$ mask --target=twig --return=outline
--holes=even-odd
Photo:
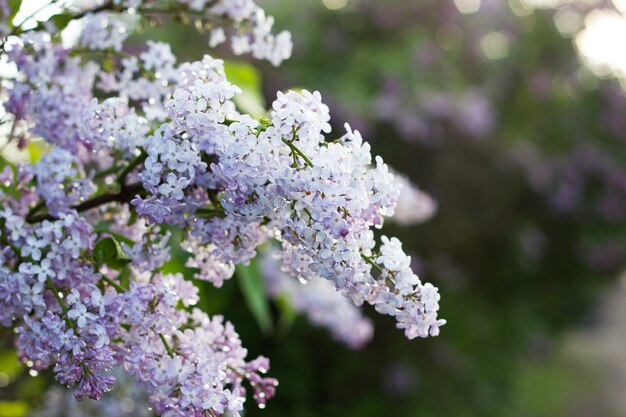
[[[133,183],[128,185],[122,185],[120,192],[116,193],[106,193],[95,197],[73,207],[72,208],[79,212],[85,211],[108,203],[115,202],[125,203],[129,202],[138,194],[144,191],[142,183]],[[38,215],[30,215],[25,218],[28,223],[35,223],[47,220],[53,220],[57,218],[49,214],[42,214]]]

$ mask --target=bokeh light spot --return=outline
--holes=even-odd
[[[493,60],[501,59],[507,56],[509,52],[510,46],[510,41],[507,35],[501,32],[494,32],[487,33],[481,40],[480,45],[482,51],[486,58]]]
[[[443,50],[449,51],[458,49],[460,47],[462,38],[462,31],[460,27],[456,25],[449,23],[445,23],[440,27],[435,36],[438,43]]]
[[[479,11],[481,4],[481,0],[454,0],[455,5],[460,12],[464,14],[471,14]]]
[[[579,52],[583,59],[593,72],[600,76],[608,76],[613,75],[620,78],[626,77],[626,41],[626,18],[619,13],[602,10],[596,10],[588,15],[585,21],[585,27],[576,37],[575,42]]]
[[[343,8],[347,6],[348,0],[323,0],[324,5],[329,9],[332,10],[338,10]]]
[[[560,33],[566,36],[571,36],[581,28],[583,23],[583,19],[581,15],[576,11],[572,9],[560,9],[554,16],[554,22],[556,26]]]

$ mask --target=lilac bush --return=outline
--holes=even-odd
[[[243,91],[226,78],[223,61],[207,55],[200,61],[178,63],[168,44],[149,41],[140,53],[125,52],[124,43],[142,19],[168,14],[193,18],[209,29],[211,47],[228,40],[235,54],[247,53],[277,65],[292,53],[289,33],[272,33],[273,20],[250,0],[190,0],[164,1],[118,0],[84,4],[29,28],[14,26],[12,4],[0,0],[2,54],[15,69],[16,77],[2,80],[2,100],[10,130],[6,142],[46,144],[47,153],[34,163],[6,164],[0,178],[0,324],[15,329],[19,359],[34,371],[51,368],[60,384],[73,388],[75,398],[99,399],[116,384],[112,369],[122,369],[148,392],[150,404],[161,416],[240,416],[248,389],[260,407],[274,395],[278,381],[265,375],[269,368],[268,358],[249,359],[233,326],[221,316],[211,317],[197,307],[199,290],[181,275],[161,271],[170,257],[170,230],[179,230],[197,277],[219,287],[234,274],[236,264],[248,265],[266,245],[274,245],[282,273],[311,283],[307,297],[290,284],[282,284],[297,307],[356,347],[371,336],[371,325],[356,308],[366,302],[380,313],[392,316],[408,338],[436,336],[445,321],[437,317],[439,295],[436,287],[419,281],[399,240],[383,236],[378,244],[373,232],[398,210],[400,223],[423,221],[437,208],[432,199],[413,187],[405,177],[394,175],[380,157],[372,157],[369,144],[346,124],[344,134],[331,136],[330,113],[318,92],[298,91],[279,92],[266,116],[258,119],[241,111],[232,100]],[[68,23],[77,22],[83,30],[70,47],[62,43]],[[313,311],[324,307],[344,312],[332,319]],[[358,335],[345,325],[357,321]]]

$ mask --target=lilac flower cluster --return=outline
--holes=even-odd
[[[267,117],[257,120],[239,111],[232,99],[242,91],[226,79],[223,61],[206,56],[201,61],[178,64],[167,44],[148,41],[146,49],[134,55],[123,51],[123,40],[132,33],[133,12],[148,15],[164,12],[155,1],[121,0],[76,13],[74,19],[85,23],[75,46],[62,47],[52,22],[29,31],[13,27],[6,45],[7,57],[18,73],[15,79],[2,80],[3,104],[13,123],[9,140],[20,134],[20,144],[43,144],[44,156],[30,163],[8,164],[0,174],[0,325],[15,328],[18,356],[34,373],[51,368],[58,382],[75,388],[75,398],[100,399],[116,382],[111,370],[122,369],[144,389],[155,412],[166,417],[241,415],[247,388],[260,407],[275,394],[277,380],[264,376],[270,365],[264,356],[246,362],[247,353],[232,325],[220,316],[210,317],[197,308],[198,288],[178,274],[163,274],[164,264],[169,260],[172,229],[180,236],[182,247],[190,252],[188,266],[197,269],[196,277],[219,286],[235,272],[235,265],[249,263],[263,243],[273,239],[281,245],[282,271],[272,293],[287,292],[298,309],[308,312],[314,321],[329,326],[338,337],[356,348],[372,336],[371,324],[359,314],[356,306],[366,301],[382,313],[392,315],[408,337],[436,335],[444,320],[436,318],[439,296],[435,287],[422,283],[408,268],[409,260],[396,239],[384,239],[377,250],[373,232],[401,203],[398,180],[379,157],[372,158],[369,145],[347,125],[344,136],[328,142],[330,114],[319,93],[306,91],[279,93]],[[272,21],[251,0],[180,1],[165,3],[182,7],[172,13],[197,12],[236,32],[231,39],[235,49],[277,63],[288,56],[289,35],[271,35]],[[310,283],[303,293],[281,274],[286,273]],[[315,313],[320,304],[336,311],[333,315]],[[422,196],[410,191],[410,204],[420,204]]]
[[[147,280],[139,273],[128,290],[94,269],[88,260],[95,255],[93,228],[76,213],[68,214],[53,222],[45,221],[35,226],[27,226],[23,218],[6,208],[0,214],[3,221],[2,236],[9,250],[3,250],[3,266],[0,270],[0,294],[4,297],[0,307],[0,323],[9,326],[17,321],[17,345],[20,359],[35,371],[52,367],[60,383],[76,387],[75,398],[99,399],[115,382],[109,371],[116,365],[121,365],[144,386],[150,395],[151,403],[160,415],[183,416],[207,410],[220,415],[227,411],[237,416],[244,401],[245,390],[241,384],[244,378],[251,383],[257,403],[262,404],[273,396],[277,381],[261,376],[268,368],[268,361],[262,357],[249,363],[245,361],[246,352],[232,326],[218,316],[211,318],[199,310],[177,309],[178,303],[188,308],[198,302],[197,288],[179,275],[156,275]],[[102,291],[102,282],[108,283]]]
[[[277,380],[260,376],[270,367],[267,358],[258,358],[251,362],[245,362],[246,351],[232,325],[219,316],[209,317],[197,308],[190,311],[177,309],[178,302],[188,307],[197,303],[197,288],[179,275],[155,276],[147,283],[133,283],[128,291],[121,295],[117,311],[123,323],[129,326],[129,330],[121,330],[120,337],[124,343],[123,351],[125,369],[144,386],[150,395],[151,402],[160,416],[176,416],[202,415],[208,412],[220,415],[227,411],[234,416],[239,416],[245,399],[245,391],[242,382],[245,378],[251,383],[255,398],[260,405],[273,396]]]
[[[373,276],[372,269],[382,269],[372,251],[376,245],[370,228],[382,226],[384,216],[393,215],[399,192],[393,176],[379,157],[373,167],[369,145],[347,125],[347,133],[336,141],[326,142],[322,133],[330,131],[328,108],[322,103],[319,93],[301,92],[279,93],[269,118],[260,123],[245,115],[238,115],[230,99],[238,91],[224,78],[221,62],[205,57],[196,73],[201,74],[193,83],[183,84],[166,104],[172,121],[160,128],[156,137],[157,147],[149,147],[146,168],[141,174],[144,186],[151,193],[145,200],[135,200],[138,211],[151,216],[153,221],[167,221],[177,224],[187,223],[192,237],[186,245],[194,254],[210,243],[215,261],[199,263],[191,260],[190,266],[226,265],[219,271],[201,271],[200,276],[208,277],[218,285],[232,273],[234,264],[248,262],[255,254],[255,248],[273,236],[281,241],[287,252],[300,254],[286,258],[297,262],[285,267],[295,273],[306,269],[334,283],[335,287],[358,304],[364,301],[383,306],[378,310],[402,319],[408,337],[435,335],[443,322],[432,315],[437,309],[437,296],[414,275],[398,270],[382,270],[383,279]],[[179,140],[178,148],[192,151],[179,173],[169,170],[181,164],[178,156],[164,156],[160,146]],[[206,183],[202,156],[192,157],[194,150],[215,156],[209,167],[212,178]],[[208,209],[199,216],[197,188],[205,190]],[[398,257],[405,257],[399,245],[394,245]],[[413,289],[404,293],[404,285]],[[389,279],[393,274],[399,282]]]
[[[115,353],[109,343],[114,330],[104,324],[107,320],[107,313],[104,307],[106,300],[97,284],[99,278],[82,254],[93,249],[95,237],[89,224],[75,213],[66,214],[56,221],[45,221],[35,227],[26,225],[23,218],[6,207],[0,214],[3,223],[2,236],[8,250],[4,250],[3,266],[0,270],[0,293],[4,297],[0,307],[0,321],[5,327],[19,320],[21,324],[17,325],[17,345],[20,358],[36,371],[53,367],[57,380],[67,386],[77,385],[75,396],[78,400],[84,396],[97,399],[110,388],[114,381],[106,372],[116,363]]]

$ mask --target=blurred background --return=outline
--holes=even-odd
[[[280,29],[290,30],[294,38],[294,56],[278,68],[231,56],[226,48],[213,52],[227,59],[230,80],[246,88],[242,105],[260,112],[280,89],[303,88],[320,91],[332,110],[333,132],[340,136],[345,121],[361,131],[378,155],[437,200],[439,211],[427,224],[408,227],[388,223],[384,233],[401,238],[421,278],[439,287],[442,296],[440,316],[449,321],[437,338],[407,341],[391,319],[364,308],[375,323],[374,340],[357,352],[334,341],[326,332],[279,306],[271,305],[272,329],[263,332],[234,279],[218,291],[202,283],[205,309],[231,319],[251,353],[269,356],[273,375],[280,381],[277,397],[262,411],[249,404],[245,416],[335,417],[427,416],[626,416],[626,221],[626,39],[626,0],[258,0]],[[0,386],[10,388],[14,401],[3,395],[0,416],[23,415],[39,398],[48,381],[31,378],[16,365],[9,349],[0,358]],[[199,59],[208,50],[206,35],[172,22],[161,22],[166,28],[145,28],[144,36],[169,42],[181,60]],[[184,270],[184,253],[176,251],[170,270]]]

